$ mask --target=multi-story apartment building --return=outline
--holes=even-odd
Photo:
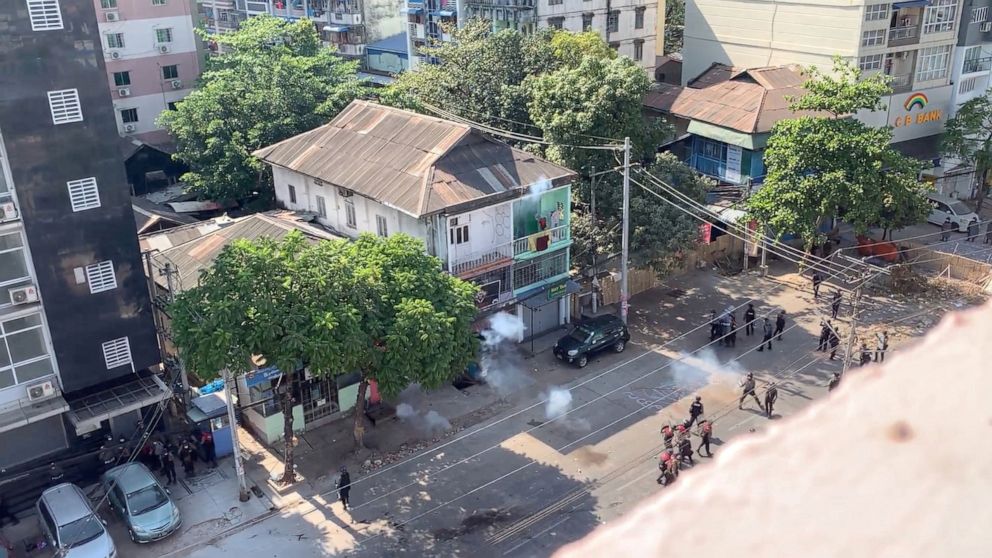
[[[363,68],[367,68],[366,48],[373,43],[405,32],[406,18],[402,12],[403,0],[203,0],[199,0],[199,11],[208,31],[217,34],[236,29],[240,22],[259,15],[270,15],[292,21],[305,18],[313,21],[325,43],[335,46],[342,56],[359,60]]]
[[[422,240],[428,253],[437,256],[450,273],[474,282],[482,288],[477,303],[482,316],[502,309],[522,316],[530,337],[552,329],[569,320],[570,268],[570,184],[576,176],[574,172],[492,139],[465,125],[363,101],[355,101],[327,125],[260,150],[255,154],[273,168],[277,202],[288,209],[315,213],[317,222],[340,234],[353,238],[362,232],[384,236],[401,231]]]
[[[954,49],[959,39],[959,23],[962,19],[960,0],[910,0],[899,2],[860,0],[852,3],[833,0],[810,3],[786,0],[687,0],[682,75],[683,85],[697,77],[714,63],[724,63],[741,69],[788,64],[814,65],[828,70],[835,54],[856,63],[866,75],[882,72],[890,76],[893,94],[882,99],[886,110],[861,112],[856,116],[868,125],[893,127],[893,145],[905,153],[940,167],[939,138],[953,109],[953,84]]]
[[[0,441],[0,467],[7,467],[64,449],[78,438],[101,429],[131,435],[143,409],[169,395],[169,388],[146,370],[160,362],[147,286],[144,279],[128,189],[117,149],[117,134],[102,53],[97,13],[92,3],[61,0],[0,0],[0,19],[5,23],[0,47],[0,171]]]
[[[446,2],[439,0],[407,0],[409,57],[412,68],[425,60],[417,53],[429,38],[449,40],[443,25],[455,25],[473,19],[491,20],[494,30],[514,29],[527,34],[539,28],[554,28],[572,31],[595,31],[618,52],[635,60],[653,74],[655,63],[656,24],[658,9],[658,2],[639,0],[462,0]]]
[[[957,40],[957,48],[954,55],[951,83],[954,84],[952,105],[954,109],[970,99],[986,93],[990,85],[989,78],[992,67],[992,12],[992,0],[963,0],[961,16]]]
[[[169,134],[157,125],[156,120],[163,111],[168,110],[191,91],[200,72],[199,54],[194,29],[195,14],[191,0],[92,0],[97,14],[99,34],[118,127],[120,134],[153,144],[169,143]]]

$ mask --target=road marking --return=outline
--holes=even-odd
[[[645,477],[656,474],[656,470],[648,470],[647,472],[620,486],[612,490],[615,492],[617,492],[639,481]]]
[[[543,530],[535,534],[514,546],[503,553],[504,557],[521,547],[531,542],[545,533],[567,521],[571,518],[568,514],[565,517]]]

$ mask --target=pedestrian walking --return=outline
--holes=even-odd
[[[774,335],[776,335],[778,340],[782,342],[782,336],[786,322],[785,317],[786,312],[783,309],[778,315],[776,319]]]
[[[951,221],[950,217],[946,217],[944,221],[941,226],[941,241],[945,242],[949,241],[953,225]]]
[[[697,451],[701,457],[702,455],[701,450],[705,447],[707,451],[707,457],[711,457],[712,455],[710,448],[710,443],[712,432],[712,422],[704,419],[699,424],[699,434],[702,440]]]
[[[831,329],[828,341],[829,346],[831,350],[829,360],[834,360],[837,350],[840,341],[838,333],[836,329]]]
[[[830,334],[831,329],[830,322],[821,320],[821,331],[820,333],[817,351],[826,351]]]
[[[207,430],[207,431],[202,432],[200,440],[201,446],[204,451],[204,461],[210,464],[213,469],[217,467],[215,444],[211,431]]]
[[[19,524],[19,519],[9,510],[6,499],[3,494],[0,494],[0,529],[9,519],[12,525],[16,525]]]
[[[696,396],[694,402],[690,405],[689,412],[690,416],[689,420],[686,424],[686,427],[690,427],[697,421],[704,411],[704,407],[701,401],[701,396]]]
[[[731,314],[730,319],[730,331],[727,337],[728,341],[730,347],[736,347],[736,341],[738,326],[735,314]]]
[[[159,470],[163,465],[163,458],[165,447],[163,443],[156,437],[152,443],[152,449],[153,461],[155,465],[154,470]]]
[[[717,315],[716,310],[711,310],[710,317],[710,340],[711,342],[715,340],[719,337],[720,324],[719,319]]]
[[[693,458],[693,450],[691,441],[689,436],[685,436],[681,441],[679,445],[679,449],[680,459],[684,460],[688,460],[690,465],[694,465]]]
[[[984,244],[988,244],[992,243],[992,221],[990,221],[986,226],[986,231],[985,235]]]
[[[836,290],[833,295],[831,306],[831,316],[833,319],[837,319],[841,304],[842,300],[842,295],[840,291]]]
[[[179,458],[183,466],[186,478],[191,477],[195,475],[195,464],[194,460],[195,452],[193,448],[188,440],[184,440],[179,451]]]
[[[739,402],[739,409],[743,408],[743,403],[749,395],[753,397],[760,409],[763,408],[762,402],[758,398],[755,391],[756,384],[752,373],[748,373],[741,385],[742,393]]]
[[[880,333],[876,333],[876,343],[875,362],[884,362],[885,354],[888,348],[889,340],[887,331],[883,331]]]
[[[967,226],[967,242],[975,242],[978,236],[979,232],[979,225],[976,217],[973,217]]]
[[[814,298],[818,298],[819,294],[820,286],[823,280],[822,275],[818,271],[814,271],[812,277],[812,281]]]
[[[175,457],[172,452],[166,449],[164,450],[161,458],[162,470],[168,485],[172,485],[177,481],[175,465]]]
[[[778,393],[776,383],[771,383],[766,390],[765,395],[765,405],[764,405],[767,417],[771,418],[772,416],[774,405],[777,400]]]
[[[746,335],[749,336],[753,334],[755,329],[754,324],[756,318],[756,314],[753,303],[749,303],[744,315]]]
[[[828,391],[832,391],[839,385],[841,378],[840,373],[834,372],[832,377],[828,385]]]
[[[673,448],[674,431],[670,424],[664,424],[661,429],[661,433],[663,437],[663,443],[665,447],[670,450]]]
[[[872,362],[872,352],[869,348],[867,342],[862,341],[860,351],[860,366],[864,366]]]
[[[345,465],[342,465],[339,470],[340,472],[336,487],[338,492],[339,498],[341,500],[344,510],[348,510],[350,497],[351,484],[350,475]]]
[[[763,351],[766,343],[767,343],[768,350],[772,350],[773,327],[768,317],[764,317],[763,330],[763,339],[757,350],[761,353]]]

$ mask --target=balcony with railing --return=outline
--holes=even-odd
[[[451,274],[464,278],[473,277],[511,264],[513,260],[513,243],[507,242],[506,243],[488,248],[484,250],[462,255],[449,253],[449,262],[448,269]]]
[[[897,17],[893,26],[889,27],[888,32],[888,47],[894,47],[918,44],[920,39],[920,23],[921,19],[917,16],[908,16],[904,15],[901,17]]]
[[[537,286],[557,279],[569,272],[569,263],[568,250],[559,250],[552,253],[545,254],[523,263],[515,263],[513,269],[513,288],[515,292],[531,289]]]
[[[983,57],[985,58],[968,59],[964,60],[963,67],[963,74],[971,73],[986,72],[992,70],[992,57]]]
[[[473,5],[491,7],[500,7],[514,9],[533,9],[535,6],[535,0],[467,0],[467,5]]]
[[[570,229],[570,188],[566,187],[552,189],[539,194],[530,194],[513,202],[513,255],[517,260],[528,259],[568,246],[571,242]]]
[[[514,240],[513,245],[513,253],[514,257],[521,257],[536,256],[546,252],[553,251],[570,243],[570,225],[566,224],[557,227],[545,230]]]

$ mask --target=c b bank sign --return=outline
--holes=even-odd
[[[882,99],[885,108],[875,111],[860,111],[856,117],[867,125],[875,127],[891,126],[893,134],[893,143],[930,136],[942,133],[952,108],[952,85],[918,90],[893,95]]]
[[[896,114],[892,123],[893,127],[898,128],[931,123],[941,121],[944,116],[944,110],[940,108],[936,108],[930,107],[930,101],[928,96],[923,92],[913,92],[901,103],[901,107],[905,112],[902,114]]]

